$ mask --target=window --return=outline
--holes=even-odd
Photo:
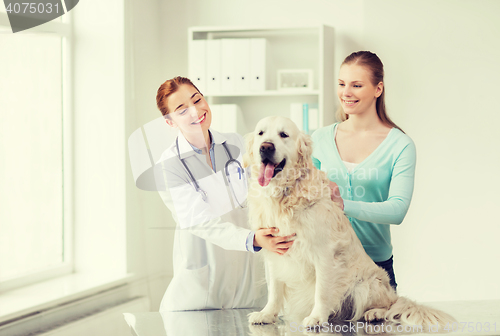
[[[67,101],[70,97],[68,82],[69,56],[67,45],[69,41],[69,22],[56,22],[15,34],[4,24],[9,22],[2,2],[0,6],[0,63],[2,67],[0,74],[0,223],[0,291],[15,288],[72,271],[70,230],[71,224],[65,211],[69,196],[65,181],[65,171],[70,165],[70,160],[64,153],[70,130],[65,127],[65,117],[69,112]]]

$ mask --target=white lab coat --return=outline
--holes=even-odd
[[[196,191],[186,170],[179,159],[175,143],[163,153],[161,159],[163,170],[163,177],[166,181],[167,191],[159,193],[170,210],[177,224],[174,241],[173,259],[174,267],[174,276],[161,302],[160,311],[263,307],[267,299],[267,291],[262,260],[259,256],[246,250],[246,240],[250,232],[246,208],[241,209],[235,204],[233,195],[228,188],[224,170],[225,163],[229,159],[221,143],[225,142],[232,156],[241,162],[245,143],[240,135],[230,133],[222,134],[210,129],[214,144],[216,173],[208,166],[204,155],[196,154],[180,132],[178,138],[180,155],[198,182],[201,189],[207,193],[208,202],[203,201],[202,196]],[[234,186],[237,193],[246,192],[242,187],[237,182]],[[235,174],[231,181],[239,176],[236,170],[229,173]]]

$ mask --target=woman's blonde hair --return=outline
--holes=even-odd
[[[346,57],[341,66],[345,64],[355,64],[366,67],[371,74],[371,81],[374,86],[378,85],[381,82],[383,82],[384,74],[383,64],[379,57],[376,54],[369,51],[359,51],[353,53]],[[404,131],[391,120],[387,114],[385,103],[385,85],[382,94],[377,98],[376,107],[377,115],[382,122],[387,125],[398,129],[404,133]],[[342,106],[339,106],[336,115],[338,121],[344,121],[348,119],[348,115],[343,110]]]

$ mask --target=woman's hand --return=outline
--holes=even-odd
[[[339,188],[337,184],[331,181],[330,180],[329,185],[331,192],[331,200],[335,202],[339,205],[342,210],[344,209],[344,203],[342,198],[340,195],[340,193]]]
[[[293,243],[293,241],[287,241],[296,235],[295,233],[291,235],[282,237],[280,236],[274,236],[279,230],[276,228],[269,228],[267,229],[260,229],[255,232],[254,241],[254,246],[261,247],[266,249],[272,252],[282,255],[287,252],[287,251]]]

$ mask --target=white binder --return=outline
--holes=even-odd
[[[212,122],[210,128],[223,133],[238,133],[242,135],[246,134],[247,132],[246,124],[244,120],[242,110],[238,105],[234,104],[212,104],[210,108],[212,112]]]
[[[222,112],[222,105],[218,104],[210,104],[210,109],[212,113],[212,119],[210,128],[220,132],[225,132],[223,131],[224,127],[224,118]]]
[[[222,104],[222,115],[224,119],[223,132],[239,133],[239,134],[243,135],[247,133],[247,130],[242,111],[238,105],[234,104]]]
[[[233,41],[236,52],[235,55],[235,62],[236,76],[235,87],[236,91],[241,92],[246,92],[250,91],[250,39],[234,39]]]
[[[297,126],[301,131],[305,131],[306,125],[304,125],[304,119],[307,118],[308,124],[308,134],[313,134],[311,133],[320,127],[320,120],[319,113],[318,104],[314,103],[312,104],[308,104],[307,112],[307,116],[304,116],[304,107],[305,103],[290,103],[290,118]]]
[[[216,94],[220,93],[221,89],[221,39],[216,39],[214,40],[207,40],[207,60],[206,64],[207,74],[207,93],[212,94]]]
[[[318,129],[319,127],[320,129],[319,110],[316,104],[311,104],[311,106],[309,108],[309,127],[310,133],[311,135],[313,131]]]
[[[235,90],[236,75],[235,66],[236,53],[235,44],[235,39],[221,39],[221,92],[234,92]]]
[[[296,124],[299,129],[299,130],[303,130],[303,103],[291,103],[290,106],[290,119]]]
[[[267,40],[264,38],[251,38],[250,41],[250,91],[266,91],[266,64]]]
[[[206,40],[193,40],[190,45],[189,56],[188,54],[189,77],[195,86],[203,93],[206,91]]]

